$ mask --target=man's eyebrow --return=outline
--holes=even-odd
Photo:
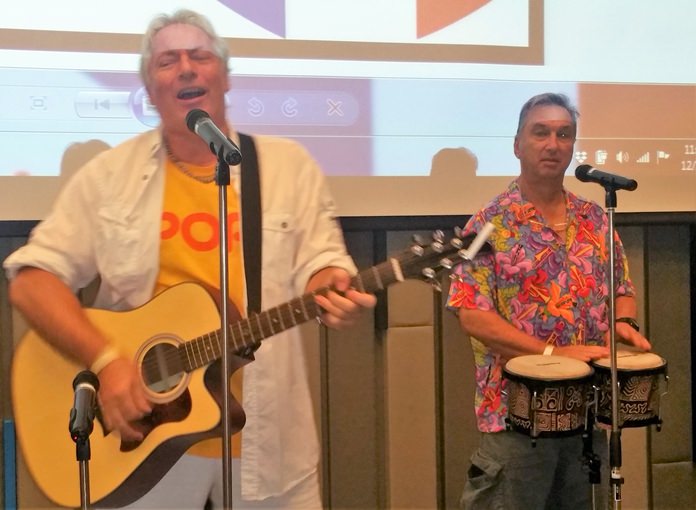
[[[540,121],[532,124],[531,127],[532,129],[537,128],[549,128],[549,129],[553,127],[557,129],[573,128],[573,124],[570,122],[563,124],[562,124],[555,126],[550,125],[548,122]]]
[[[160,51],[157,55],[158,57],[159,55],[176,54],[181,52],[185,52],[204,51],[213,51],[200,46],[192,48],[173,48]]]

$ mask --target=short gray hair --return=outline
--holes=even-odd
[[[517,135],[519,134],[523,126],[530,111],[535,107],[553,105],[562,107],[570,114],[574,130],[577,130],[577,119],[579,116],[579,112],[572,104],[570,100],[566,95],[558,93],[542,93],[531,98],[524,104],[520,112],[517,130]]]
[[[152,56],[152,43],[154,38],[159,31],[168,26],[176,24],[192,25],[200,29],[208,35],[212,40],[214,52],[218,58],[222,61],[226,73],[229,73],[228,60],[229,56],[229,52],[227,44],[222,38],[218,36],[209,20],[202,15],[194,11],[186,9],[180,9],[170,15],[164,13],[159,15],[152,19],[144,35],[141,52],[140,64],[139,68],[141,79],[145,85],[149,85],[148,69],[149,63]]]

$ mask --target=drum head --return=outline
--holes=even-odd
[[[504,369],[510,375],[540,380],[555,381],[569,379],[577,379],[591,375],[594,369],[586,363],[569,357],[550,355],[527,355],[513,358],[508,361]]]
[[[659,355],[649,352],[640,352],[620,350],[616,352],[617,358],[617,370],[624,370],[635,371],[655,369],[666,365],[666,360]],[[593,362],[596,366],[609,369],[611,368],[611,362],[610,358],[602,358]]]

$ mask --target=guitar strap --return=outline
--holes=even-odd
[[[241,217],[243,250],[244,270],[246,279],[247,299],[247,314],[261,311],[261,289],[262,229],[260,183],[258,160],[255,144],[252,137],[239,132],[240,144],[240,151],[243,156],[241,167]]]

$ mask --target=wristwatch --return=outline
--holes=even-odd
[[[626,323],[630,326],[636,331],[639,333],[640,329],[639,325],[636,320],[630,317],[621,317],[616,319],[616,322],[621,322]]]

